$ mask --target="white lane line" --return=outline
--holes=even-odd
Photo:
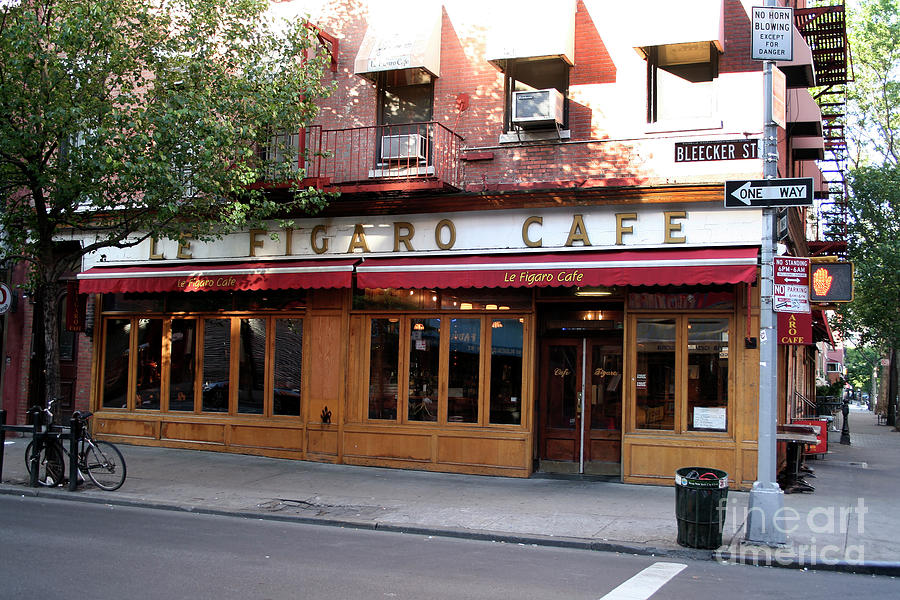
[[[643,570],[624,582],[604,596],[599,600],[647,600],[664,585],[688,566],[678,563],[657,562]]]

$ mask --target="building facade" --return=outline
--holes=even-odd
[[[323,213],[205,243],[153,240],[129,250],[89,257],[77,277],[79,293],[89,295],[90,353],[89,398],[98,434],[129,443],[210,449],[351,464],[526,477],[537,471],[608,475],[632,483],[669,484],[677,467],[697,463],[726,470],[738,487],[749,487],[756,477],[761,209],[724,207],[723,181],[762,178],[763,64],[750,59],[750,1],[694,1],[688,14],[671,2],[467,2],[365,3],[353,0],[309,3],[273,2],[273,12],[294,18],[307,13],[333,63],[326,77],[336,85],[312,127],[275,137],[306,152],[303,183],[341,193]],[[795,46],[794,62],[779,64],[779,177],[812,177],[821,198],[829,187],[816,163],[827,149],[821,110],[807,89],[815,83],[816,61],[797,24],[787,24]],[[815,393],[815,348],[785,346],[780,350],[779,422],[789,422]],[[809,256],[806,209],[790,208],[781,216],[781,240],[788,255]]]

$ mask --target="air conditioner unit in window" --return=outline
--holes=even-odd
[[[513,92],[511,109],[512,117],[512,123],[523,128],[545,128],[563,124],[564,99],[562,93],[554,88],[530,91],[519,91]]]
[[[426,160],[426,137],[415,132],[410,134],[392,135],[383,136],[381,139],[381,159],[386,161],[395,160],[411,161]]]

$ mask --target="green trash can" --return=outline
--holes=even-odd
[[[676,470],[676,515],[678,531],[677,541],[680,545],[693,548],[712,549],[718,548],[722,543],[722,531],[724,523],[728,488],[728,476],[726,472],[716,469],[701,467],[686,467]]]

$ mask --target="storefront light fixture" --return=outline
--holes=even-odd
[[[598,287],[586,287],[582,288],[580,287],[576,289],[575,295],[581,297],[591,297],[608,296],[612,295],[612,291],[606,288]]]
[[[499,310],[510,310],[510,307],[508,306],[501,306],[503,305],[499,306]]]
[[[491,326],[495,329],[500,328],[504,327],[503,326],[502,322],[498,320],[494,320],[496,321],[493,321]]]
[[[473,305],[468,302],[464,302],[460,304],[460,309],[463,310],[471,310],[473,309]]]
[[[419,331],[423,331],[425,328],[423,323],[415,323],[413,329]]]
[[[486,310],[498,310],[498,305],[494,304],[487,304],[485,307]]]

